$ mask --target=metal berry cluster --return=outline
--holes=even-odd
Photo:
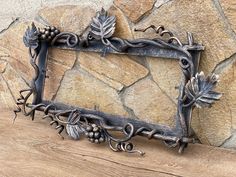
[[[39,34],[39,38],[42,40],[50,41],[52,39],[61,32],[55,27],[53,26],[46,26],[45,28],[41,29],[40,28]]]
[[[90,142],[98,144],[104,142],[105,140],[105,136],[102,129],[97,125],[95,124],[88,124],[85,129],[85,136],[87,137]]]

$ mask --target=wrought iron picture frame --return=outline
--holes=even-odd
[[[191,135],[191,121],[193,108],[198,107],[210,106],[215,101],[220,99],[221,95],[213,90],[218,80],[218,76],[213,73],[206,77],[203,72],[198,72],[198,68],[200,60],[200,53],[204,50],[204,46],[195,43],[191,33],[187,33],[188,44],[184,44],[169,31],[162,26],[156,27],[153,24],[145,29],[136,29],[135,31],[144,32],[151,29],[159,36],[153,39],[142,39],[128,40],[112,36],[115,30],[116,20],[116,16],[110,16],[103,8],[92,20],[88,34],[84,37],[78,35],[70,32],[61,32],[55,27],[51,26],[47,26],[43,29],[37,29],[34,23],[26,31],[23,37],[23,41],[29,52],[30,62],[35,72],[30,85],[31,88],[20,90],[20,96],[17,100],[14,121],[18,112],[23,112],[25,116],[30,116],[34,121],[35,111],[42,111],[46,115],[42,118],[47,118],[51,119],[50,125],[54,125],[60,135],[64,129],[72,139],[78,139],[84,134],[90,142],[99,144],[100,143],[107,142],[113,151],[137,152],[143,155],[142,151],[136,150],[130,140],[135,136],[140,136],[161,140],[169,147],[174,147],[179,146],[179,153],[182,153],[189,143],[194,143],[194,139]],[[47,53],[48,49],[54,47],[64,49],[79,51],[90,51],[102,53],[104,56],[109,53],[167,58],[171,58],[179,61],[180,68],[182,71],[182,78],[179,87],[179,93],[175,118],[176,125],[172,128],[166,125],[152,124],[143,121],[105,113],[95,110],[80,107],[76,107],[43,99],[44,86],[46,75]],[[123,132],[124,138],[118,138],[110,132],[114,131]],[[33,101],[29,102],[29,97],[33,97]]]

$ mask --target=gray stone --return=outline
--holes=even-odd
[[[158,8],[167,3],[172,0],[157,0],[155,4],[155,7]]]

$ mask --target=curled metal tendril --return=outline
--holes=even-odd
[[[52,41],[51,40],[51,45],[54,45],[56,43],[66,43],[68,47],[72,48],[76,46],[79,42],[80,41],[77,35],[73,33],[63,32],[54,37]]]
[[[37,95],[36,89],[36,85],[35,82],[37,79],[39,75],[39,69],[36,63],[36,60],[38,56],[39,52],[37,49],[32,49],[30,46],[29,48],[30,63],[34,69],[35,73],[35,74],[31,82],[30,87],[31,88],[27,89],[20,90],[20,97],[17,99],[16,104],[16,109],[14,110],[15,116],[13,120],[13,122],[14,122],[17,116],[17,113],[23,111],[24,115],[29,116],[27,115],[31,115],[33,121],[34,117],[34,110],[31,110],[27,112],[26,109],[27,100],[29,99],[32,94]],[[24,95],[22,94],[26,92],[28,92],[25,97]],[[22,110],[20,106],[24,107],[23,108],[23,110]]]
[[[142,157],[145,153],[145,152],[138,150],[134,149],[134,145],[132,143],[128,142],[117,142],[113,143],[112,140],[109,140],[108,142],[111,149],[116,152],[120,152],[121,151],[131,153],[139,153]]]
[[[17,99],[16,103],[16,107],[17,107],[14,111],[15,115],[13,119],[13,123],[17,117],[17,113],[23,111],[24,115],[27,116],[31,115],[33,121],[34,117],[32,115],[38,108],[43,107],[45,108],[44,111],[45,116],[43,116],[43,119],[50,118],[51,120],[50,124],[51,126],[56,125],[55,129],[59,129],[58,134],[59,135],[63,138],[61,135],[62,131],[64,130],[64,126],[60,124],[59,123],[54,117],[53,115],[49,115],[48,112],[53,106],[54,109],[54,105],[52,104],[46,105],[42,103],[35,105],[33,105],[30,109],[27,102],[30,97],[33,93],[32,89],[25,89],[20,91],[20,98]],[[25,96],[22,94],[26,92],[27,92],[26,96]],[[27,112],[26,110],[26,106],[29,110]]]
[[[163,25],[162,27],[162,25],[157,27],[155,25],[151,25],[143,29],[136,29],[135,27],[134,31],[137,32],[145,32],[149,29],[150,29],[154,30],[156,34],[159,34],[162,38],[162,36],[167,35],[169,36],[168,41],[168,43],[174,43],[172,42],[176,41],[178,45],[183,46],[183,45],[180,40],[176,37],[174,35],[171,31],[165,29]]]

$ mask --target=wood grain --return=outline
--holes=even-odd
[[[166,148],[162,143],[155,141],[149,141],[142,138],[136,138],[134,142],[137,148],[144,150],[146,153],[144,158],[136,154],[116,153],[110,150],[106,144],[102,145],[91,144],[87,140],[75,141],[71,140],[66,136],[64,141],[59,137],[54,129],[48,125],[47,121],[41,119],[41,116],[36,116],[36,120],[33,122],[28,118],[20,115],[12,125],[12,119],[13,113],[9,111],[2,111],[0,118],[0,177],[70,177],[113,176],[133,176],[148,177],[152,176],[161,177],[191,176],[202,177],[202,176],[211,177],[236,176],[236,152],[220,148],[205,146],[197,144],[189,146],[183,155],[179,155],[176,150]]]

